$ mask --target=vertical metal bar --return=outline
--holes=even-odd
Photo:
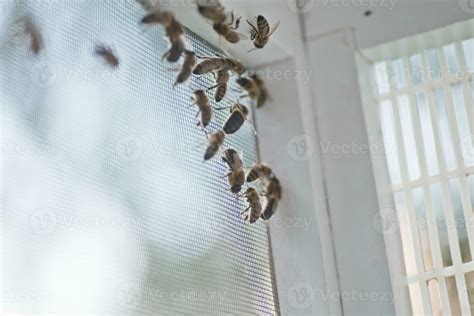
[[[459,245],[459,239],[456,228],[449,224],[447,229],[456,231],[456,238],[455,242],[450,235],[450,244],[453,255],[453,263],[455,271],[455,275],[459,298],[461,305],[463,315],[470,315],[470,311],[467,308],[469,305],[466,289],[466,285],[464,275],[462,271],[462,260]],[[447,112],[453,139],[455,154],[458,161],[458,168],[465,166],[464,158],[462,153],[460,136],[454,110],[453,96],[450,85],[447,81],[443,86],[445,97],[446,108]],[[447,211],[449,212],[449,216],[452,217],[452,223],[455,223],[455,217],[451,202],[449,187],[447,182],[442,182],[442,189]],[[442,73],[447,74],[448,72],[447,60],[443,49],[442,47],[438,49],[440,65]],[[472,254],[472,232],[468,231],[469,240]],[[463,195],[463,189],[461,186],[461,194]]]
[[[423,273],[424,269],[422,254],[419,237],[420,237],[417,224],[415,220],[416,216],[414,213],[413,197],[410,189],[407,163],[407,159],[404,142],[402,134],[402,128],[397,98],[391,90],[391,98],[395,124],[396,128],[396,133],[397,143],[399,147],[399,159],[401,166],[402,184],[403,184],[405,200],[410,224],[410,228],[413,242],[413,247],[417,274]],[[421,293],[421,302],[424,313],[429,313],[430,309],[429,295],[425,281],[419,280],[419,284]],[[391,62],[388,60],[387,64]]]
[[[470,130],[470,134],[474,136],[474,108],[471,91],[469,79],[469,72],[467,68],[464,51],[461,42],[457,42],[453,45],[455,45],[455,49],[459,67],[460,72],[463,78],[462,81],[462,86],[464,101],[468,118]]]
[[[427,89],[426,93],[427,101],[429,108],[435,142],[436,152],[438,163],[438,168],[441,175],[446,174],[447,170],[446,164],[444,160],[439,137],[439,131],[437,117],[435,109],[435,102],[432,89]],[[434,263],[435,271],[442,270],[444,267],[442,259],[438,229],[437,225],[429,225],[430,229],[430,238]],[[443,315],[451,315],[451,308],[449,302],[449,294],[448,292],[445,278],[438,272],[436,272],[438,283],[438,287]],[[428,221],[432,223],[437,223],[436,217],[433,211],[433,208],[431,195],[430,184],[423,185],[425,193],[424,195]],[[428,66],[426,51],[420,52],[421,60],[421,67],[427,74]]]

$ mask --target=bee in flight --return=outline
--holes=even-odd
[[[259,179],[267,179],[272,174],[272,170],[271,167],[265,164],[260,163],[253,166],[249,172],[247,176],[247,177],[246,181],[250,183],[255,181]]]
[[[114,51],[111,47],[106,46],[102,44],[97,44],[94,51],[95,55],[99,56],[100,57],[110,66],[115,68],[118,67],[120,62]]]
[[[244,220],[249,223],[251,224],[256,222],[260,217],[262,212],[262,206],[260,202],[260,196],[256,189],[250,187],[246,190],[242,196],[243,196],[247,199],[248,207],[241,213],[244,214]]]
[[[150,13],[146,15],[142,18],[140,24],[151,25],[159,24],[165,28],[165,36],[168,40],[170,44],[170,48],[165,53],[162,58],[167,60],[168,62],[173,63],[177,62],[185,50],[185,43],[183,38],[184,30],[182,24],[178,21],[176,19],[173,13],[166,11],[155,10]]]
[[[196,55],[193,51],[185,50],[184,51],[184,60],[180,71],[174,84],[174,86],[185,82],[188,80],[192,73],[192,71],[197,63],[197,59]]]
[[[250,120],[248,118],[249,112],[248,108],[244,105],[239,103],[236,103],[229,108],[231,113],[227,120],[224,122],[223,129],[227,134],[233,134],[239,130],[246,120]],[[254,128],[252,123],[250,121],[250,124],[253,130],[255,135],[258,135]]]
[[[218,0],[211,1],[207,0],[204,4],[202,0],[200,4],[198,0],[198,10],[201,15],[208,20],[212,22],[213,28],[219,36],[221,42],[223,38],[227,41],[234,44],[245,38],[244,35],[236,32],[240,24],[241,17],[235,19],[234,13],[231,11],[230,18],[230,22],[227,22],[228,14],[226,14],[225,9]],[[221,46],[222,48],[222,41]]]
[[[240,193],[241,189],[245,182],[245,174],[242,160],[239,154],[235,150],[230,148],[224,151],[222,158],[223,161],[226,162],[229,167],[230,171],[226,176],[227,176],[228,183],[230,187],[229,190],[233,193]]]
[[[217,130],[217,131],[212,133],[208,138],[208,146],[205,152],[204,158],[204,162],[205,161],[209,160],[215,156],[215,155],[219,150],[223,144],[225,139],[225,133],[221,130]]]
[[[268,42],[271,36],[276,30],[281,22],[278,21],[270,31],[270,26],[266,18],[261,15],[257,16],[257,17],[257,26],[256,26],[247,20],[247,22],[252,28],[250,32],[250,38],[253,42],[254,46],[249,52],[258,49],[262,49]]]
[[[266,220],[270,219],[275,212],[277,208],[278,204],[282,197],[282,188],[278,179],[272,174],[267,181],[266,190],[265,194],[266,200],[265,206],[262,212],[261,217],[262,219]]]
[[[230,71],[240,77],[246,70],[243,64],[235,59],[223,57],[217,56],[219,57],[199,57],[205,60],[197,65],[193,71],[193,75],[205,75],[212,72],[216,71],[225,70]]]
[[[198,124],[199,127],[199,125],[204,128],[207,127],[210,122],[212,118],[212,109],[208,98],[206,94],[203,90],[197,90],[193,92],[193,96],[191,98],[193,101],[192,105],[196,105],[199,109],[196,115],[196,117],[200,115],[201,113],[201,118]]]

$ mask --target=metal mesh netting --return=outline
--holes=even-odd
[[[188,84],[172,88],[176,73],[167,69],[175,67],[160,60],[167,47],[161,27],[144,29],[137,24],[144,12],[134,1],[51,1],[4,3],[0,53],[2,121],[2,312],[21,312],[160,314],[181,313],[275,314],[266,226],[260,221],[253,225],[245,224],[240,214],[246,204],[228,191],[225,176],[227,168],[219,156],[203,164],[205,136],[196,125],[196,107],[189,107],[191,91],[213,85],[213,78],[192,79]],[[9,26],[14,18],[23,15],[34,16],[45,39],[45,50],[36,58],[26,50],[28,43],[13,34]],[[257,161],[256,140],[249,125],[245,124],[237,134],[226,139],[225,146],[243,151],[246,168]],[[113,70],[92,54],[95,42],[112,45],[121,61],[120,69]],[[187,32],[188,43],[200,55],[215,55],[215,50],[191,32]],[[229,93],[218,107],[231,105],[238,97],[232,78]],[[207,131],[218,129],[229,113],[219,110]]]

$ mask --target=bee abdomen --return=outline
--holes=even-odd
[[[204,160],[208,160],[214,157],[217,152],[219,148],[219,146],[215,144],[212,144],[208,146],[205,153]]]
[[[178,84],[184,83],[191,75],[191,70],[189,69],[183,69],[178,75],[176,80],[175,85]]]
[[[174,63],[178,61],[182,54],[185,48],[183,43],[182,42],[178,42],[174,44],[173,44],[169,50],[164,54],[163,58],[166,58],[167,61],[171,63]]]
[[[232,134],[238,131],[245,121],[245,118],[243,114],[239,111],[234,111],[230,116],[224,124],[223,129],[226,134]]]
[[[252,182],[258,179],[259,178],[259,174],[257,170],[254,167],[249,173],[246,180],[248,182]]]
[[[207,59],[209,60],[204,60],[204,61],[197,65],[193,71],[193,74],[198,75],[204,75],[209,73],[215,70],[222,68],[222,61],[213,59]]]
[[[227,85],[226,83],[222,83],[217,87],[215,95],[215,100],[216,102],[220,102],[224,97],[226,93],[227,89]]]
[[[260,33],[265,35],[269,33],[270,31],[270,27],[267,20],[262,16],[260,14],[257,18],[257,29],[258,29]]]
[[[278,201],[274,198],[269,198],[261,215],[261,218],[265,220],[267,220],[271,218],[275,211],[277,207]]]
[[[238,78],[236,81],[241,87],[247,90],[251,88],[252,86],[252,82],[247,78],[241,77],[243,78]]]
[[[201,108],[201,122],[204,128],[205,127],[210,123],[210,122],[212,118],[212,110],[210,106],[206,106]]]
[[[248,220],[251,224],[256,222],[260,217],[258,210],[252,207],[249,212],[249,216]]]

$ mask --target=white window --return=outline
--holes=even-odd
[[[385,237],[394,290],[398,312],[411,312],[415,314],[452,315],[470,315],[474,310],[474,125],[474,29],[472,20],[427,33],[366,50],[365,54],[375,62],[369,66],[359,59],[360,78],[369,135],[374,144],[384,145],[384,154],[374,153],[372,155],[381,208],[380,217]],[[404,301],[403,293],[407,294]]]

